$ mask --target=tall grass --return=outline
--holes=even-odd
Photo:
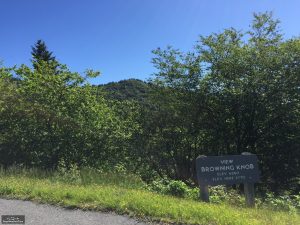
[[[0,177],[30,178],[37,179],[46,179],[51,181],[54,183],[61,182],[70,184],[87,185],[93,184],[98,185],[106,185],[115,186],[134,189],[144,189],[146,185],[139,176],[133,174],[129,174],[124,172],[115,172],[117,171],[105,172],[100,170],[89,168],[84,168],[80,169],[75,166],[73,166],[67,170],[63,168],[54,171],[52,170],[43,170],[35,168],[28,168],[13,166],[6,169],[0,166]]]
[[[74,208],[107,211],[114,211],[121,214],[125,213],[133,216],[151,220],[181,224],[255,224],[296,224],[300,224],[300,216],[296,213],[280,212],[264,209],[251,209],[235,207],[225,204],[209,204],[197,201],[158,194],[149,191],[144,188],[144,184],[137,176],[120,173],[106,173],[95,170],[88,169],[78,170],[75,167],[73,172],[61,171],[43,171],[31,169],[12,168],[8,170],[0,169],[0,196],[7,198],[14,198],[31,200]]]

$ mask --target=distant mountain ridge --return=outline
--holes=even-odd
[[[144,102],[149,94],[149,93],[151,89],[151,85],[148,83],[144,81],[137,79],[125,79],[127,80],[123,80],[116,82],[111,82],[106,84],[98,85],[99,89],[104,91],[105,92],[105,96],[107,99],[114,100],[120,100],[118,101],[127,100],[133,100],[139,102]]]

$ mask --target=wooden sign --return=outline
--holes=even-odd
[[[244,188],[246,197],[246,201],[248,206],[254,206],[254,183],[258,182],[260,173],[259,171],[258,164],[257,156],[249,153],[244,153],[241,155],[215,156],[199,156],[196,160],[197,176],[200,187],[200,195],[201,199],[208,202],[209,200],[208,185],[228,185],[235,184],[244,183]]]
[[[198,157],[196,162],[198,182],[202,184],[212,185],[217,185],[224,184],[228,185],[233,184],[243,183],[247,182],[254,183],[259,181],[259,172],[257,160],[257,155],[231,155],[229,156],[220,156],[202,157]]]

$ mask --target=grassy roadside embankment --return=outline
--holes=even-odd
[[[97,182],[89,180],[79,183],[70,183],[56,177],[55,175],[50,175],[42,177],[25,174],[13,174],[2,172],[0,174],[0,195],[4,198],[11,198],[31,200],[44,203],[48,203],[61,206],[75,208],[104,211],[114,211],[120,214],[127,214],[137,217],[157,221],[181,224],[247,224],[251,225],[260,224],[270,224],[274,225],[289,224],[293,225],[300,224],[300,215],[295,213],[281,212],[264,209],[250,209],[230,206],[225,204],[209,204],[196,201],[157,194],[146,190],[139,186],[138,182],[133,181],[131,186],[129,183],[122,183],[122,181],[114,182],[113,176],[107,178],[107,183],[105,180],[105,176],[99,177]]]

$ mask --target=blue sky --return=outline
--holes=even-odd
[[[88,68],[102,71],[101,77],[92,80],[96,84],[105,83],[129,78],[148,79],[155,70],[151,63],[151,50],[169,45],[184,50],[190,50],[200,35],[207,35],[213,32],[221,32],[224,28],[233,27],[240,29],[247,29],[252,19],[253,12],[273,11],[275,17],[281,20],[281,27],[287,38],[300,35],[300,12],[300,0],[294,0],[47,0],[0,0],[0,22],[1,26],[0,33],[0,58],[6,66],[25,64],[30,65],[30,56],[31,46],[39,39],[44,40],[49,48],[60,62],[67,64],[72,71],[82,72]]]

